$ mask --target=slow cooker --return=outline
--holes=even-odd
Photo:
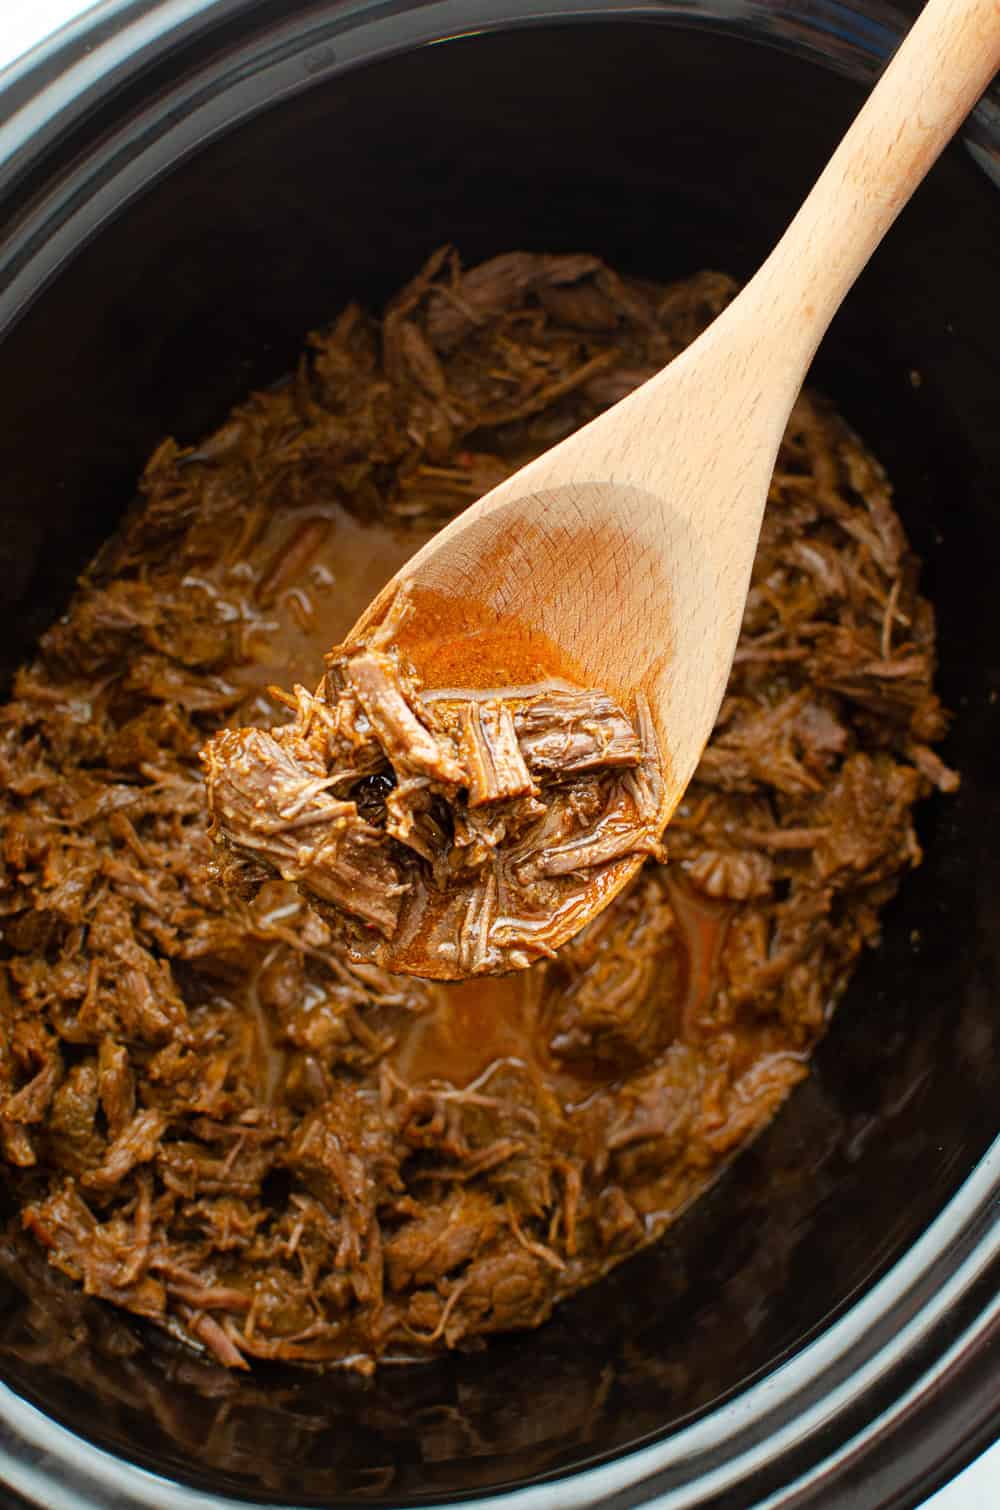
[[[995,1437],[1000,1419],[1000,785],[995,754],[1000,740],[1000,96],[986,99],[893,230],[824,342],[813,374],[885,463],[940,620],[941,691],[956,717],[945,757],[963,773],[960,795],[921,810],[924,862],[887,913],[883,945],[864,961],[805,1082],[769,1129],[661,1243],[567,1305],[543,1329],[428,1365],[383,1370],[374,1381],[266,1369],[238,1379],[79,1294],[15,1239],[0,1250],[0,1495],[50,1507],[409,1506],[464,1502],[522,1510],[546,1506],[914,1506]],[[129,503],[142,460],[166,432],[190,441],[218,422],[236,399],[287,371],[305,334],[355,296],[374,307],[444,241],[470,261],[509,248],[595,251],[621,269],[665,280],[709,265],[747,276],[773,243],[897,41],[907,18],[871,0],[108,0],[10,73],[0,103],[0,564],[3,683],[70,593],[76,575]]]

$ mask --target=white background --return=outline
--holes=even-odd
[[[0,68],[52,31],[91,7],[93,0],[0,0]],[[1000,1510],[1000,1444],[997,1444],[956,1480],[928,1501],[923,1510]],[[843,1510],[874,1510],[871,1506],[858,1501]]]

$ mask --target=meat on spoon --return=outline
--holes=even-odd
[[[655,835],[661,788],[658,754],[647,704],[639,695],[634,720],[606,693],[542,674],[525,683],[501,687],[425,687],[399,646],[412,603],[401,592],[383,623],[364,640],[336,647],[327,658],[327,672],[315,695],[298,686],[288,701],[295,718],[280,728],[224,730],[203,751],[208,797],[218,837],[239,865],[294,881],[353,954],[393,970],[446,979],[527,967],[581,927],[593,909],[594,894],[615,883],[623,861],[661,852]]]

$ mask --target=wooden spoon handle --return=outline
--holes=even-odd
[[[1000,68],[1000,0],[929,0],[776,248],[746,290],[764,302],[744,315],[757,322],[771,304],[770,328],[776,338],[775,352],[787,372],[800,357],[799,376],[805,371],[833,315],[890,226]]]

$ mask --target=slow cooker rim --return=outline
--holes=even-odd
[[[123,76],[152,65],[159,57],[199,40],[234,17],[245,23],[256,13],[265,20],[269,0],[98,0],[93,9],[44,40],[0,73],[0,198],[13,196],[26,174],[117,88]],[[862,34],[849,31],[850,6],[831,0],[705,0],[696,6],[685,0],[511,0],[497,7],[491,0],[434,0],[420,7],[423,36],[399,35],[393,45],[377,47],[378,57],[417,45],[510,26],[646,19],[693,27],[709,25],[817,60],[857,79],[875,78],[905,31],[900,13],[882,0],[868,0]],[[304,45],[321,49],[305,63],[310,83],[360,62],[361,58],[336,56],[322,45],[332,31],[414,15],[409,0],[341,0],[335,25],[322,24]],[[1000,186],[1000,83],[986,92],[964,129],[963,138],[984,171]],[[300,0],[294,18],[323,7],[323,0]],[[447,24],[455,11],[458,27]]]
[[[439,1507],[473,1501],[484,1510],[549,1510],[553,1483],[559,1486],[561,1510],[606,1504],[612,1496],[641,1485],[660,1510],[689,1510],[735,1488],[750,1487],[781,1454],[801,1444],[889,1377],[920,1349],[936,1348],[921,1376],[835,1450],[825,1455],[757,1508],[829,1505],[840,1474],[886,1443],[894,1429],[919,1417],[961,1370],[984,1360],[991,1373],[1000,1355],[1000,1253],[1000,1139],[913,1247],[831,1327],[743,1392],[662,1439],[622,1451],[597,1465],[544,1476],[534,1483],[478,1498],[459,1494],[439,1501]],[[244,1501],[167,1479],[81,1439],[0,1382],[0,1457],[9,1486],[40,1504],[52,1504],[53,1468],[80,1510],[101,1510],[111,1497],[124,1510],[219,1510]],[[983,1448],[990,1439],[981,1432],[970,1439],[960,1460],[939,1461],[930,1477],[900,1486],[893,1505],[914,1504]],[[953,1321],[964,1298],[978,1286],[991,1298],[956,1337]],[[691,1484],[676,1483],[676,1469],[702,1456],[711,1465]],[[816,1396],[803,1411],[795,1412],[796,1397]],[[819,1378],[836,1381],[829,1392],[817,1387]]]
[[[661,1440],[624,1450],[598,1465],[555,1474],[533,1485],[499,1493],[477,1503],[531,1510],[544,1504],[556,1480],[567,1510],[640,1483],[666,1507],[694,1504],[734,1483],[745,1484],[780,1451],[789,1435],[800,1439],[830,1416],[832,1398],[847,1403],[888,1376],[918,1347],[929,1347],[947,1314],[1000,1266],[1000,1138],[945,1208],[899,1262],[819,1336],[736,1397]],[[0,114],[0,190],[17,202],[22,186],[30,186],[8,238],[8,267],[19,271],[0,298],[0,335],[57,272],[61,257],[45,269],[17,255],[47,246],[71,169],[71,132],[80,115],[73,71],[87,64],[86,110],[113,96],[122,79],[235,16],[250,21],[262,7],[250,0],[107,0],[88,17],[37,50],[1,80],[16,108]],[[121,1503],[220,1506],[231,1502],[163,1478],[85,1441],[0,1384],[0,1447],[11,1486],[47,1501],[53,1479],[40,1480],[39,1457],[58,1465],[79,1504],[98,1506],[109,1489],[131,1497]],[[840,1466],[862,1454],[933,1396],[943,1380],[997,1342],[1000,1301],[993,1298],[959,1335],[936,1343],[924,1374],[832,1453],[821,1457],[782,1492],[782,1504],[813,1504],[830,1487]],[[447,0],[414,11],[397,0],[375,5],[348,1],[337,8],[337,25],[363,32],[373,22],[405,15],[422,35],[395,38],[392,45],[319,61],[299,87],[396,51],[455,36],[451,18],[481,10],[481,0]],[[512,0],[502,9],[486,1],[491,26],[640,18],[690,25],[690,8],[681,0],[635,6],[624,0],[582,0],[556,12],[545,0]],[[728,1451],[693,1492],[672,1482],[672,1466],[732,1443],[756,1435],[742,1454]],[[798,11],[795,3],[737,5],[719,0],[719,16],[774,19]],[[820,1375],[846,1372],[836,1391],[796,1414],[794,1403]],[[989,153],[1000,160],[1000,113],[989,102],[978,124]],[[831,0],[815,0],[806,7],[813,21],[834,10],[842,21],[845,8]],[[874,32],[866,36],[869,74],[889,50],[887,29],[885,52],[874,50]],[[781,1429],[768,1433],[765,1424],[783,1410],[789,1418]],[[934,1472],[940,1481],[962,1464],[951,1459]],[[934,1484],[926,1475],[913,1492],[925,1494]],[[49,193],[39,193],[38,171],[48,180]],[[968,1440],[965,1460],[984,1444]],[[916,1296],[925,1289],[928,1297],[921,1309]],[[317,44],[312,32],[301,47]]]

